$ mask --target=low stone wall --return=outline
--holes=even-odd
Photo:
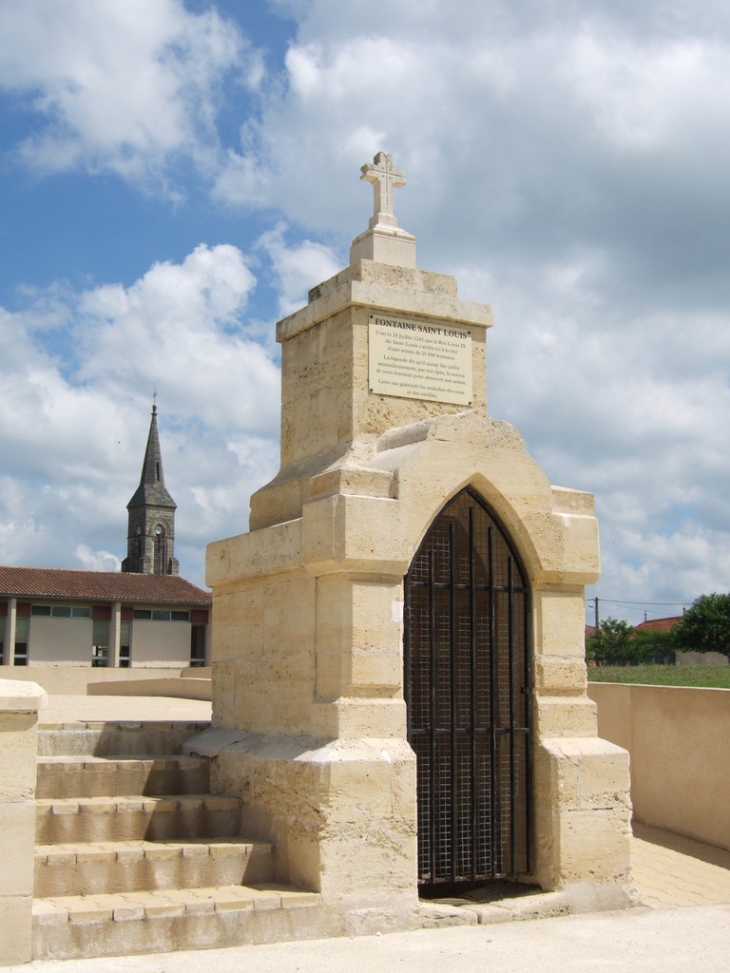
[[[210,677],[187,678],[187,673],[183,672],[176,677],[150,678],[120,681],[90,682],[87,687],[87,695],[114,696],[151,696],[193,699],[210,701],[212,697],[212,681]]]
[[[72,695],[105,694],[98,684],[113,684],[115,688],[110,688],[110,693],[119,695],[125,683],[136,683],[138,688],[142,682],[164,679],[169,685],[173,679],[181,677],[195,679],[210,678],[211,668],[135,668],[123,669],[117,668],[71,667],[65,666],[51,667],[45,666],[9,667],[0,668],[0,678],[16,681],[34,681],[50,695]],[[159,695],[189,695],[193,698],[210,698],[210,696],[196,696],[192,693],[188,694],[159,693]],[[147,692],[134,693],[130,687],[129,695],[149,695]],[[92,684],[98,686],[93,691],[87,688]]]
[[[19,683],[0,678],[0,966],[28,962],[31,958],[33,871],[35,840],[35,801],[38,710],[44,704],[45,692],[34,682]]]
[[[730,850],[730,690],[718,689],[589,683],[588,694],[598,705],[598,731],[600,736],[628,750],[630,755],[631,793],[635,820]]]

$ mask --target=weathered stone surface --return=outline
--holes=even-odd
[[[0,965],[27,962],[31,957],[31,938],[35,812],[35,793],[38,709],[45,703],[46,693],[35,683],[0,679],[0,863]]]

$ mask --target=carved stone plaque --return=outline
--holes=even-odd
[[[433,324],[382,314],[369,314],[369,388],[372,393],[462,405],[472,405],[472,337],[469,329],[445,324]]]

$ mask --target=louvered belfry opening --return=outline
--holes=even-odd
[[[476,883],[525,875],[531,871],[530,601],[528,584],[518,556],[496,516],[476,493],[467,488],[447,504],[430,527],[405,579],[404,689],[408,712],[408,739],[417,757],[418,845],[419,883],[422,887]]]

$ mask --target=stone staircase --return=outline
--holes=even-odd
[[[206,726],[194,724],[123,724],[89,723],[40,728],[36,804],[36,842],[33,915],[34,959],[58,959],[163,952],[307,938],[329,934],[318,895],[276,885],[271,845],[240,837],[241,799],[210,794],[208,759],[179,755],[182,742]]]

